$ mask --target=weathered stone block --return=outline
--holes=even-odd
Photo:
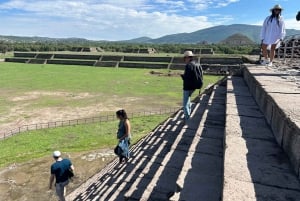
[[[299,177],[300,156],[300,130],[295,124],[288,121],[285,121],[283,140],[283,148],[289,157],[294,170]]]
[[[283,131],[286,119],[286,115],[279,109],[277,105],[274,105],[272,114],[271,127],[272,129],[276,140],[279,145],[282,146],[283,135]]]

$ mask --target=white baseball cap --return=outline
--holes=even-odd
[[[59,151],[54,151],[53,153],[53,157],[60,157],[61,156],[61,152]]]
[[[192,51],[185,51],[184,53],[184,57],[193,57],[194,55]]]

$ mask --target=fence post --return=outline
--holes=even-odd
[[[295,43],[295,39],[292,43],[292,51],[291,58],[294,58],[294,53]]]
[[[286,41],[284,48],[284,54],[283,52],[284,56],[284,61],[286,59],[286,55],[287,47],[287,43]]]

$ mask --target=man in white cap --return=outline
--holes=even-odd
[[[281,42],[284,38],[286,34],[285,28],[285,24],[281,15],[281,13],[283,9],[280,5],[275,5],[274,7],[270,9],[270,10],[272,14],[265,19],[261,32],[262,51],[264,58],[264,59],[261,63],[262,65],[266,65],[271,66],[275,55],[275,49],[279,47]],[[267,49],[269,45],[270,47],[270,57],[268,54]]]
[[[69,174],[70,170],[73,171],[74,171],[74,167],[69,159],[63,159],[61,156],[61,152],[59,151],[54,151],[53,153],[53,157],[55,161],[56,162],[51,165],[51,174],[50,178],[49,189],[52,189],[53,183],[55,177],[55,182],[56,192],[59,199],[59,201],[65,201],[65,196],[66,190],[65,186],[68,185],[69,181]]]
[[[185,70],[183,75],[181,75],[183,80],[183,107],[185,122],[190,118],[191,110],[191,106],[190,97],[195,90],[195,89],[199,89],[202,87],[202,70],[201,66],[197,64],[194,60],[194,55],[192,51],[185,51],[184,54]],[[198,78],[201,79],[200,81],[201,81],[200,85],[197,86],[197,82]]]

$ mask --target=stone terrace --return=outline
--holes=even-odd
[[[299,180],[300,162],[300,135],[299,122],[300,90],[296,84],[280,77],[283,75],[261,66],[249,65],[243,69],[242,77],[236,76],[228,77],[227,81],[220,83],[209,90],[196,101],[194,105],[191,119],[185,126],[182,122],[183,114],[179,111],[159,126],[132,148],[132,157],[127,164],[119,165],[117,160],[114,161],[72,193],[68,195],[68,200],[83,201],[108,200],[117,201],[122,200],[133,201],[142,200],[157,201],[169,200],[180,201],[242,201],[246,200],[271,201],[297,201],[300,197],[300,184]]]
[[[180,70],[184,69],[184,65],[182,57],[160,56],[134,56],[108,55],[90,54],[48,53],[26,52],[15,52],[13,58],[6,58],[5,61],[8,62],[29,63],[34,64],[51,64],[72,65],[76,65],[98,67],[132,68],[161,69]],[[240,69],[242,62],[243,64],[242,57],[222,57],[215,55],[202,55],[196,58],[202,65],[203,69],[207,72],[213,72],[222,73],[231,72]]]

